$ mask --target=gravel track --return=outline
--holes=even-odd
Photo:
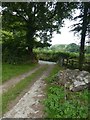
[[[44,91],[46,84],[44,79],[49,75],[51,71],[54,66],[55,65],[48,65],[47,71],[44,71],[43,73],[30,88],[29,90],[19,101],[12,109],[5,114],[4,114],[3,118],[43,118],[44,114],[43,113],[43,105],[41,103],[42,99],[44,99],[45,95],[45,91]]]
[[[26,73],[23,74],[11,79],[4,83],[5,84],[0,85],[0,94],[1,94],[7,91],[10,87],[14,86],[19,82],[29,76],[33,73],[37,71],[37,70],[43,66],[44,65],[38,64],[40,65],[36,67],[38,68],[35,68]]]

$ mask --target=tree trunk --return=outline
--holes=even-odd
[[[85,39],[87,27],[87,14],[88,10],[87,3],[84,3],[84,13],[83,20],[82,29],[81,40],[80,47],[79,60],[79,69],[82,70],[84,61],[84,57],[85,49],[84,51],[85,45]]]
[[[34,62],[36,58],[34,52],[33,54],[34,42],[34,38],[35,30],[33,29],[34,28],[28,25],[27,26],[27,33],[26,36],[27,36],[26,40],[27,38],[26,42],[28,49],[28,53],[30,56],[30,61],[33,62]]]

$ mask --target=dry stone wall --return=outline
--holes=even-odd
[[[63,85],[68,89],[71,91],[75,92],[80,91],[84,89],[89,88],[90,90],[90,73],[86,71],[79,71],[79,69],[72,70],[68,69],[61,71],[57,74],[58,79],[58,83],[59,85]]]

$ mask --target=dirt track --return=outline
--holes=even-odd
[[[13,78],[4,83],[5,84],[0,85],[0,93],[3,93],[7,91],[10,87],[14,86],[19,82],[29,76],[41,67],[44,65],[42,64],[41,66],[41,64],[36,67],[38,68],[34,68],[34,69],[29,71],[29,72],[23,74]]]
[[[46,84],[44,79],[48,76],[54,66],[53,64],[49,64],[47,70],[48,71],[44,71],[41,76],[40,75],[37,79],[23,96],[18,100],[17,104],[14,105],[10,111],[8,111],[5,115],[4,113],[4,118],[42,118],[44,117],[43,110],[43,106],[41,102],[43,98],[44,100],[45,94],[44,90],[46,85]]]

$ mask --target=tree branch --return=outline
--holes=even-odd
[[[27,22],[27,21],[24,16],[22,16],[18,10],[15,10],[15,12],[17,12],[16,16],[19,17],[23,18],[23,20]]]

